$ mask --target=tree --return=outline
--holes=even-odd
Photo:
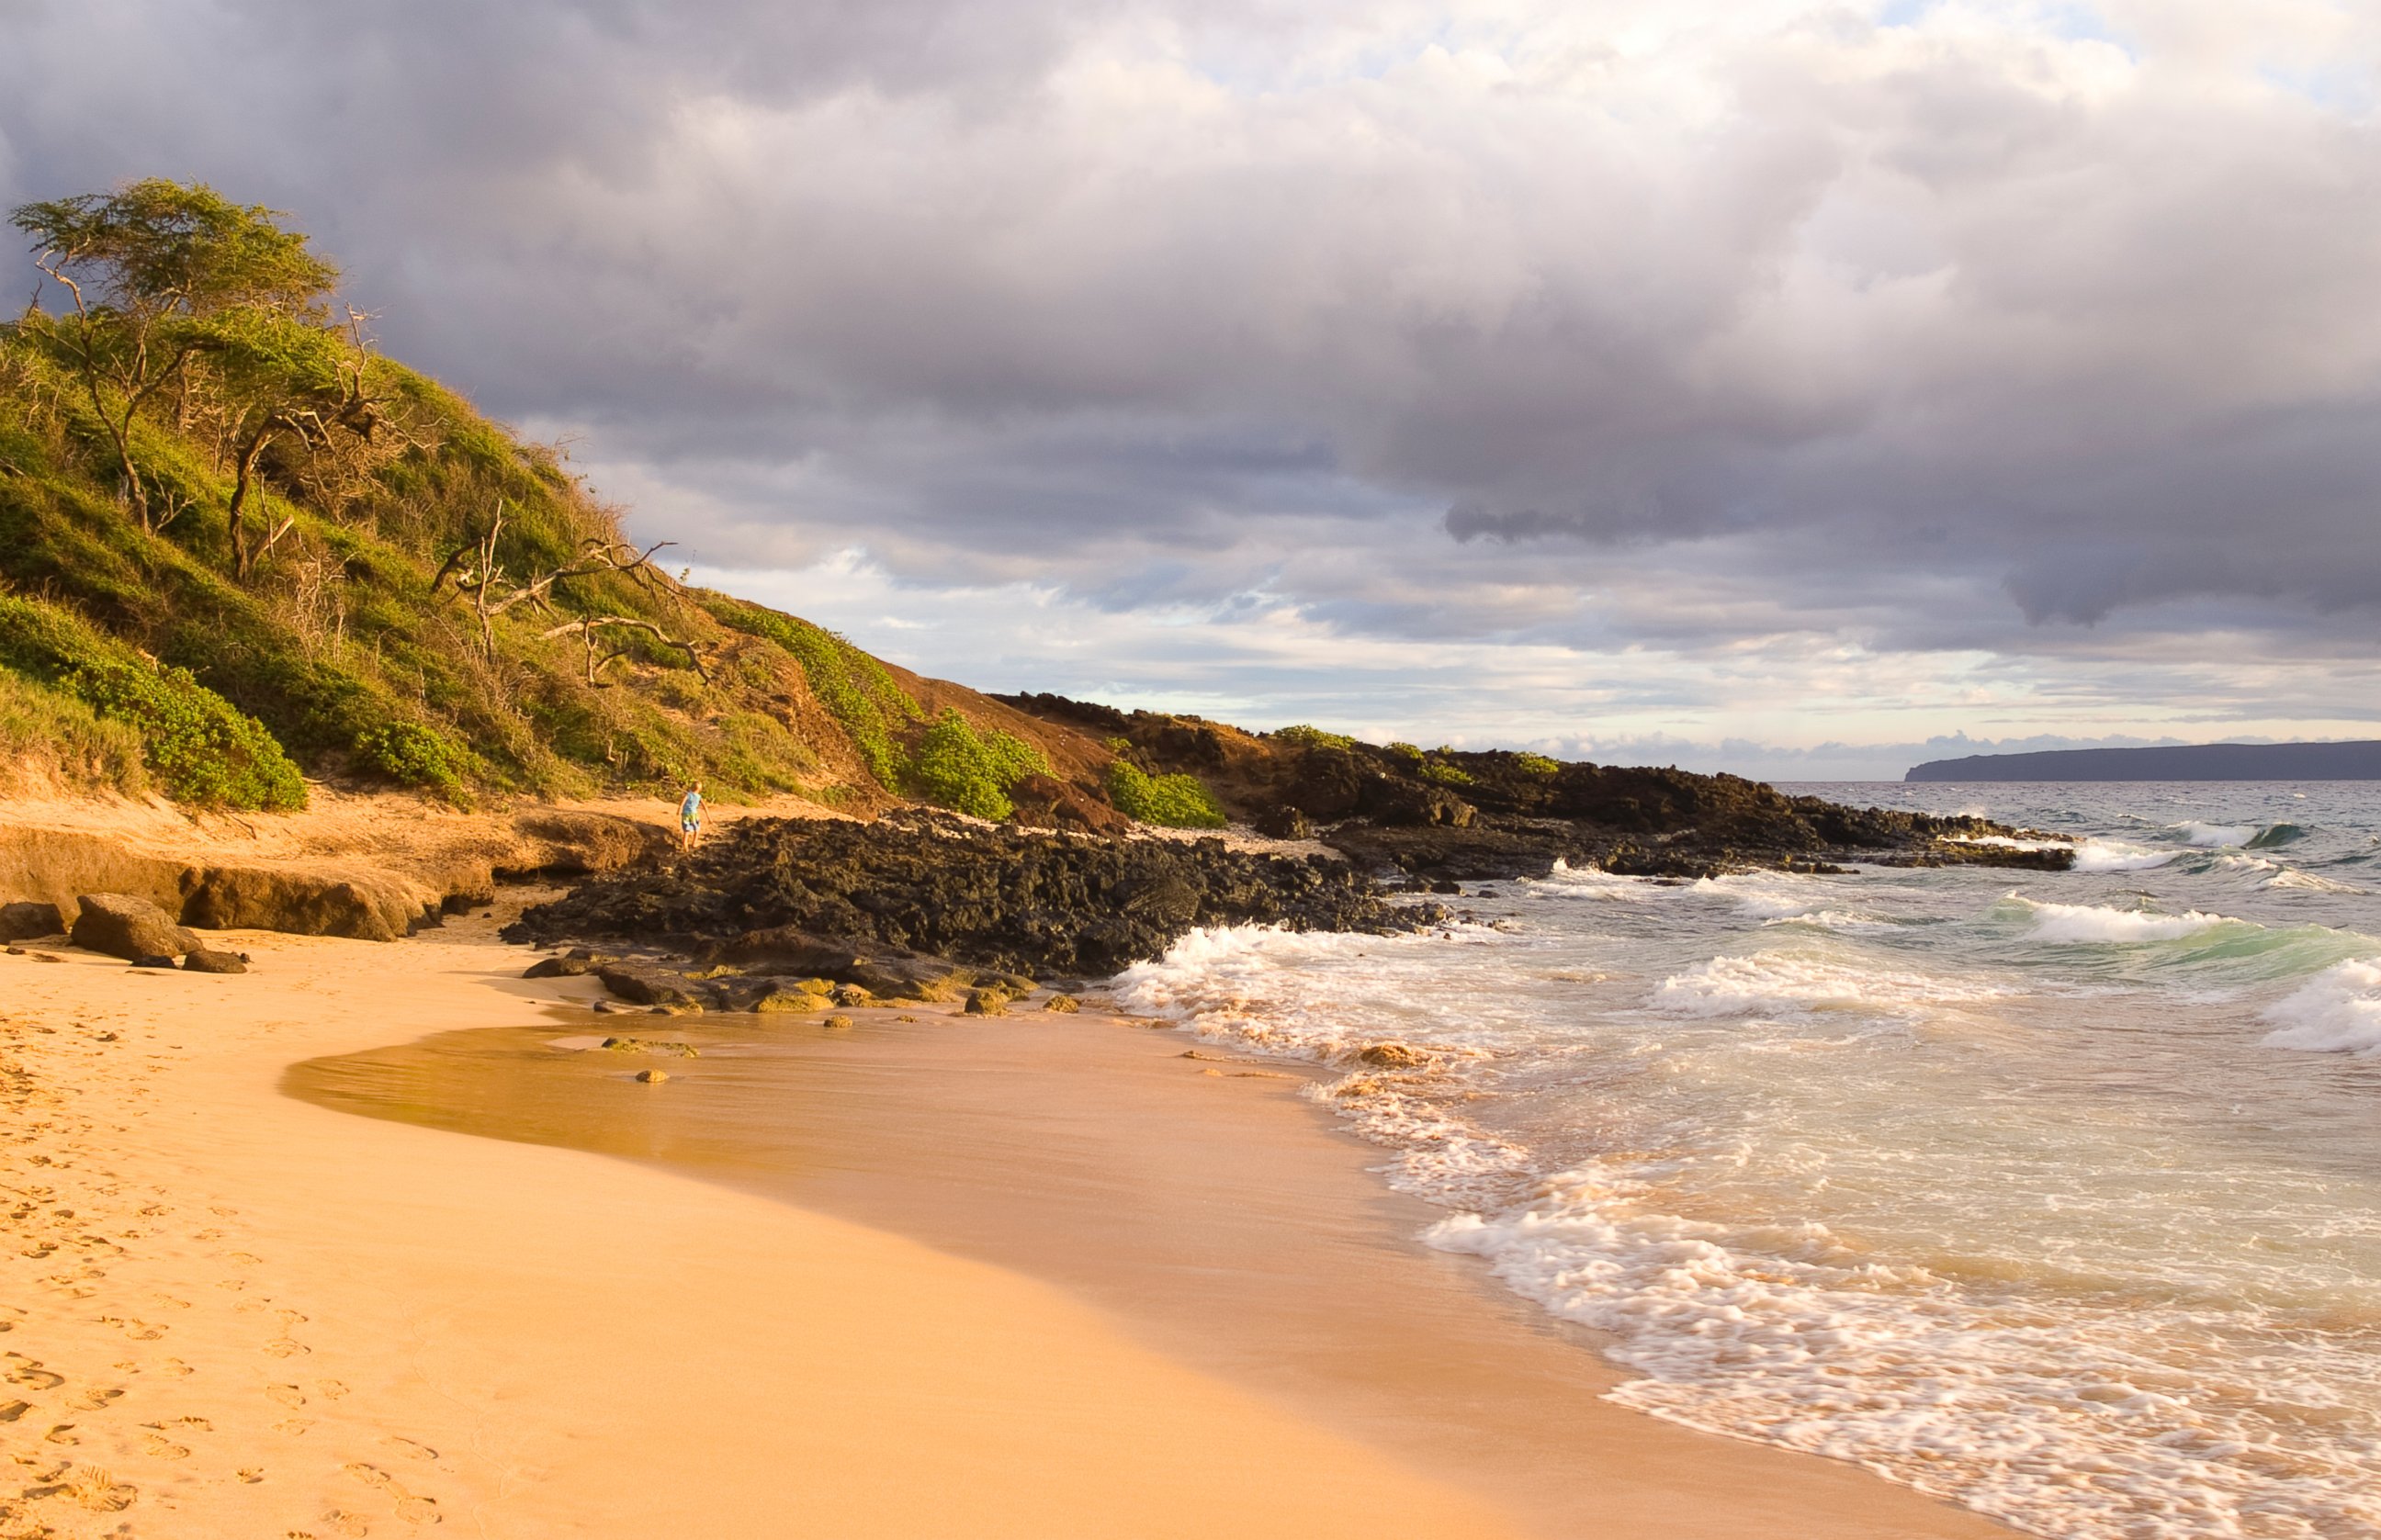
[[[287,521],[253,539],[246,517],[258,461],[273,442],[292,435],[314,449],[327,449],[335,429],[369,442],[380,426],[379,404],[364,392],[363,379],[368,355],[360,340],[359,317],[351,316],[348,336],[312,320],[242,305],[202,321],[199,365],[204,373],[203,391],[220,400],[235,477],[226,516],[237,576],[245,582],[260,558],[290,528]]]
[[[187,390],[192,358],[235,336],[263,333],[275,321],[322,328],[324,300],[338,278],[336,268],[310,251],[305,236],[281,228],[277,211],[232,203],[210,188],[151,177],[115,191],[30,203],[12,210],[11,223],[32,238],[36,266],[67,292],[70,310],[56,317],[34,310],[27,322],[49,337],[76,370],[117,459],[124,495],[151,530],[151,491],[135,459],[132,427],[141,411],[168,390]]]

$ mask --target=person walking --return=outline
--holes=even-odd
[[[679,807],[682,851],[690,852],[698,842],[702,828],[703,799],[702,794],[702,782],[694,782],[685,794]]]

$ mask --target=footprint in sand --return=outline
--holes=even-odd
[[[186,1415],[141,1425],[163,1432],[199,1433],[210,1433],[214,1430],[211,1422],[203,1417],[193,1415]]]
[[[22,1417],[25,1413],[32,1409],[31,1403],[18,1400],[0,1406],[0,1424],[13,1424]]]
[[[153,1457],[168,1460],[180,1460],[189,1458],[191,1452],[188,1447],[175,1442],[159,1435],[153,1434],[143,1440],[144,1450]]]
[[[411,1459],[423,1461],[433,1461],[439,1457],[436,1449],[414,1440],[390,1435],[382,1440],[385,1445]]]
[[[167,1358],[161,1366],[161,1372],[178,1376],[188,1376],[195,1372],[190,1366],[177,1358]]]
[[[342,1398],[348,1393],[348,1388],[343,1383],[334,1379],[317,1381],[317,1392],[326,1399],[335,1401]]]
[[[43,1437],[43,1442],[63,1446],[72,1446],[79,1443],[79,1438],[73,1434],[75,1424],[61,1424],[53,1426]]]
[[[443,1518],[434,1500],[412,1493],[387,1473],[369,1464],[354,1462],[342,1467],[345,1471],[365,1484],[382,1491],[393,1499],[397,1516],[410,1523],[438,1523]]]
[[[64,1376],[43,1368],[40,1361],[24,1358],[20,1355],[11,1353],[0,1358],[0,1362],[9,1362],[9,1367],[5,1376],[9,1382],[39,1390],[56,1389],[66,1382]]]
[[[301,1437],[313,1424],[312,1419],[299,1418],[291,1418],[273,1425],[273,1430],[290,1437]]]
[[[243,1467],[236,1471],[237,1478],[244,1484],[259,1484],[264,1479],[263,1469],[256,1467]]]
[[[361,1516],[335,1509],[324,1516],[323,1524],[324,1528],[342,1540],[358,1540],[369,1534],[369,1525]]]
[[[137,1489],[128,1484],[116,1482],[106,1470],[94,1466],[68,1467],[54,1475],[48,1484],[27,1488],[24,1495],[31,1500],[62,1496],[92,1511],[118,1511],[131,1505],[137,1497]]]
[[[306,1398],[297,1385],[268,1385],[263,1391],[269,1398],[287,1407],[293,1409],[306,1404]]]
[[[311,1353],[310,1348],[290,1339],[282,1338],[267,1342],[262,1350],[264,1353],[278,1359]]]
[[[68,1403],[71,1408],[79,1411],[101,1411],[106,1409],[109,1403],[124,1395],[124,1389],[119,1388],[94,1388],[81,1392]]]

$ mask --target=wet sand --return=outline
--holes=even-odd
[[[228,934],[258,964],[242,977],[158,972],[71,952],[0,956],[0,1095],[6,1098],[0,1276],[0,1536],[309,1539],[437,1533],[531,1536],[1364,1536],[1503,1537],[1520,1533],[1491,1506],[1402,1468],[1394,1459],[1140,1346],[1095,1310],[1030,1279],[718,1184],[580,1152],[487,1141],[335,1112],[279,1094],[288,1064],[439,1029],[537,1020],[516,978],[524,954],[491,945],[360,942]]]
[[[2009,1532],[1846,1465],[1687,1431],[1608,1404],[1598,1396],[1618,1380],[1585,1333],[1560,1325],[1497,1288],[1476,1261],[1428,1251],[1414,1237],[1443,1212],[1391,1191],[1372,1169],[1385,1155],[1344,1134],[1285,1066],[1200,1049],[1185,1036],[1112,1017],[1030,1012],[986,1021],[921,1007],[849,1012],[850,1030],[825,1030],[817,1018],[656,1018],[586,1012],[599,991],[581,980],[504,986],[561,1003],[538,1026],[458,1033],[292,1068],[292,1094],[367,1115],[617,1156],[863,1225],[1055,1287],[1142,1346],[1471,1499],[1520,1533],[1545,1535],[1986,1536]],[[699,1058],[588,1051],[606,1033],[687,1044]],[[642,1067],[665,1069],[666,1085],[635,1084]],[[1404,1520],[1383,1533],[1422,1534]]]

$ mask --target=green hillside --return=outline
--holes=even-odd
[[[670,789],[697,777],[729,799],[793,791],[858,806],[920,795],[997,817],[1019,777],[1053,767],[1093,787],[1098,772],[1071,737],[971,693],[911,679],[808,622],[678,582],[667,549],[641,552],[553,448],[522,441],[435,382],[374,350],[367,320],[338,297],[336,272],[271,211],[235,205],[207,188],[155,181],[14,211],[43,283],[42,300],[0,331],[0,748],[17,780],[161,793],[192,804],[268,809],[303,805],[307,776],[419,789],[461,802],[489,794],[564,796]]]

